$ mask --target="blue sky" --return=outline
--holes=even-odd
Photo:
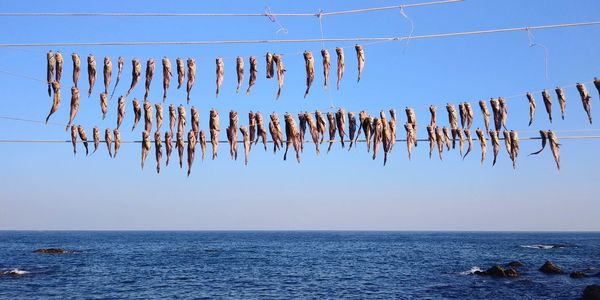
[[[409,162],[404,142],[396,145],[386,168],[380,159],[372,161],[363,144],[349,152],[335,144],[332,152],[316,157],[311,144],[306,147],[300,164],[256,147],[251,151],[249,166],[229,159],[227,145],[220,145],[218,161],[201,161],[198,154],[190,178],[174,164],[155,174],[153,148],[146,169],[140,170],[140,144],[122,146],[117,159],[110,159],[102,146],[94,156],[72,155],[71,144],[1,144],[0,229],[277,229],[404,230],[600,230],[597,172],[600,162],[597,158],[598,140],[563,140],[561,151],[562,169],[557,172],[549,149],[535,158],[525,155],[539,148],[538,142],[523,142],[516,172],[503,148],[496,166],[479,164],[479,143],[475,143],[474,152],[462,162],[457,151],[445,153],[443,162],[428,159],[428,145],[420,143]],[[322,90],[320,43],[187,46],[132,46],[33,48],[0,48],[0,70],[45,79],[45,52],[58,49],[66,56],[60,109],[50,120],[66,124],[68,116],[71,63],[69,53],[78,52],[83,61],[89,52],[97,56],[99,76],[91,99],[82,94],[80,111],[74,123],[84,125],[91,139],[92,127],[114,128],[116,121],[116,97],[110,101],[107,120],[101,121],[98,94],[102,88],[101,60],[110,55],[116,68],[116,58],[123,55],[127,60],[117,95],[125,92],[131,80],[130,58],[154,58],[158,63],[150,94],[151,102],[160,102],[162,92],[159,58],[196,57],[198,70],[191,104],[200,109],[202,130],[208,127],[208,112],[212,106],[221,111],[221,126],[226,128],[228,111],[234,109],[240,113],[240,124],[247,125],[247,111],[275,112],[327,111],[330,102],[356,113],[363,109],[373,114],[396,107],[400,120],[399,137],[404,139],[405,106],[415,107],[419,127],[418,138],[425,138],[429,104],[438,105],[438,122],[447,125],[444,103],[470,101],[475,109],[474,129],[483,125],[476,101],[534,91],[538,106],[535,123],[528,128],[528,104],[524,96],[508,102],[508,127],[530,137],[540,129],[554,129],[561,135],[588,134],[598,126],[588,124],[575,87],[566,88],[567,105],[566,120],[559,120],[558,104],[554,105],[554,124],[548,122],[539,91],[599,77],[600,26],[534,31],[535,40],[549,50],[549,77],[545,78],[543,49],[529,46],[526,32],[381,43],[365,46],[366,66],[360,83],[356,83],[356,58],[352,48],[346,49],[346,71],[341,90]],[[265,18],[230,18],[0,17],[1,43],[127,41],[193,41],[236,39],[288,39],[319,38],[321,34],[317,18],[278,18],[289,33],[276,33],[278,26]],[[600,20],[600,8],[595,1],[473,1],[405,10],[415,25],[414,35]],[[145,1],[60,2],[32,1],[4,3],[3,12],[172,12],[261,13],[267,5],[274,12],[317,12],[403,4],[396,1],[289,1],[156,2],[148,8]],[[403,36],[410,32],[410,25],[397,10],[363,14],[325,17],[322,23],[325,38]],[[52,103],[43,83],[0,73],[3,101],[0,115],[43,121]],[[69,139],[64,127],[0,119],[0,139]],[[260,56],[258,80],[250,96],[235,93],[235,56]],[[281,98],[275,102],[276,80],[265,80],[263,55],[268,51],[285,54],[286,79]],[[308,99],[302,98],[305,87],[303,50],[312,50],[316,58],[316,79]],[[225,78],[219,98],[215,99],[214,59],[219,55],[225,59]],[[143,98],[143,79],[128,99],[125,129],[132,123],[131,98]],[[173,82],[166,105],[185,103],[185,90],[175,90]],[[598,91],[588,83],[594,116],[599,115]],[[139,139],[141,125],[134,133],[122,129],[123,140]],[[325,43],[332,55],[336,46],[350,47],[355,43]],[[88,89],[84,62],[79,85]]]

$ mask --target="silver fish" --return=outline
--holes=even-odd
[[[93,130],[94,149],[93,153],[95,153],[97,150],[100,142],[100,138],[99,129],[96,127],[94,127]]]
[[[468,144],[468,147],[466,152],[463,157],[463,159],[471,152],[473,144],[472,139],[471,133],[469,128],[465,128],[464,131],[465,136]]]
[[[178,84],[177,89],[180,89],[184,81],[185,75],[185,64],[184,59],[180,58],[177,58],[176,60],[176,64],[178,79]]]
[[[135,87],[139,81],[141,74],[141,64],[139,60],[137,59],[133,59],[132,62],[132,81],[130,87],[127,92],[125,96],[127,97]]]
[[[357,44],[356,43],[355,48],[357,54],[358,66],[358,77],[357,82],[359,82],[360,81],[362,72],[364,67],[365,61],[365,57],[364,50],[362,46],[362,45]]]
[[[77,135],[77,126],[73,125],[72,127],[71,125],[71,141],[73,149],[74,155],[76,155]]]
[[[373,150],[373,155],[372,157],[374,161],[376,158],[377,153],[379,144],[382,140],[383,130],[383,126],[381,120],[377,118],[374,118],[373,121]]]
[[[117,120],[117,129],[119,129],[125,116],[125,98],[124,96],[120,96],[118,100]]]
[[[186,124],[187,124],[186,119],[186,111],[184,106],[183,105],[179,105],[181,106],[178,106],[178,116],[177,131],[180,132],[184,133]]]
[[[343,76],[345,67],[344,56],[344,52],[343,48],[338,47],[336,48],[337,60],[337,88],[339,91],[341,81]]]
[[[187,78],[187,89],[186,87],[187,95],[187,103],[189,103],[190,99],[190,93],[193,86],[195,82],[196,68],[196,66],[195,59],[191,58],[187,58],[187,73],[188,71]]]
[[[103,64],[103,78],[105,90],[104,93],[108,94],[108,89],[110,84],[112,73],[112,63],[109,56],[105,56]]]
[[[53,52],[48,50],[47,55],[47,79],[48,91],[48,95],[51,96],[52,88],[52,83],[54,79],[55,57]]]
[[[200,143],[201,149],[201,157],[202,161],[204,160],[206,152],[207,141],[205,133],[203,130],[200,130],[200,132],[198,142]]]
[[[482,151],[481,158],[481,164],[482,166],[484,162],[486,157],[487,147],[487,141],[485,137],[485,133],[481,129],[477,128],[476,130],[476,134],[480,144],[481,148],[481,153]]]
[[[551,150],[558,170],[560,171],[560,145],[556,136],[550,129],[547,134],[548,134],[548,138]]]
[[[161,135],[159,131],[156,131],[155,134],[154,138],[155,140],[155,149],[156,167],[157,173],[160,173],[160,162],[162,158],[162,140]]]
[[[444,137],[442,131],[442,129],[438,126],[436,126],[435,130],[435,134],[439,156],[440,160],[443,160],[443,155],[444,141]]]
[[[172,132],[170,131],[166,131],[165,134],[165,140],[166,160],[166,166],[168,166],[170,161],[170,157],[173,149]]]
[[[112,158],[112,139],[111,130],[108,128],[106,128],[105,131],[105,141],[107,148],[109,156],[110,157]]]
[[[432,158],[432,154],[435,147],[436,142],[435,135],[435,130],[432,125],[428,125],[426,129],[427,129],[428,138],[429,146],[429,156],[430,160]]]
[[[212,150],[212,158],[213,160],[217,158],[218,146],[218,141],[219,143],[218,137],[220,129],[220,120],[219,115],[217,110],[213,108],[210,112],[209,123],[209,127],[211,140]]]
[[[249,131],[250,149],[257,137],[256,134],[256,128],[257,126],[256,117],[255,115],[251,110],[248,115],[249,119],[249,123],[248,125]]]
[[[486,102],[484,100],[481,100],[480,99],[479,104],[484,121],[484,123],[486,130],[484,131],[489,132],[490,117],[490,113],[488,109],[487,108]]]
[[[502,126],[502,115],[499,102],[498,99],[492,98],[490,102],[492,109],[494,124],[495,131],[500,131]]]
[[[292,115],[288,113],[284,115],[286,134],[286,147],[284,155],[284,160],[286,160],[288,151],[290,144],[292,144],[294,148],[296,155],[297,162],[300,163],[300,144],[299,133]]]
[[[229,127],[226,129],[227,135],[228,140],[230,148],[230,153],[231,157],[233,160],[237,160],[237,153],[238,155],[237,146],[237,141],[238,119],[238,115],[236,111],[231,110],[229,114]]]
[[[124,58],[120,56],[117,63],[118,65],[118,72],[115,84],[113,88],[113,90],[111,94],[111,100],[114,95],[116,88],[117,87],[120,80],[121,75],[124,68]]]
[[[241,87],[244,75],[244,61],[242,57],[238,56],[236,59],[236,66],[237,82],[236,93],[238,93],[240,88]]]
[[[89,85],[88,96],[89,98],[91,94],[96,80],[96,63],[95,58],[94,56],[90,54],[87,58],[87,63],[88,79]]]
[[[79,55],[76,53],[72,53],[73,71],[73,77],[72,75],[73,84],[76,88],[77,86],[80,73],[81,65],[81,64]]]
[[[273,54],[272,54],[268,52],[267,53],[265,57],[266,57],[266,78],[269,79],[273,78],[274,76],[274,69]]]
[[[79,136],[83,143],[84,147],[86,151],[86,157],[89,153],[87,136],[86,133],[84,129],[80,124],[78,127],[77,125],[77,130],[79,134]]]
[[[493,153],[493,163],[492,165],[494,166],[496,162],[498,154],[500,150],[500,146],[498,134],[498,131],[492,130],[489,131],[489,132],[491,143],[492,141]]]
[[[583,83],[577,83],[576,87],[577,87],[578,92],[579,92],[583,107],[587,114],[588,118],[590,124],[592,124],[591,105],[590,99],[591,99],[585,86]],[[595,81],[596,83],[596,79],[595,77]]]
[[[134,122],[132,127],[132,131],[133,131],[140,120],[141,119],[142,111],[141,106],[138,100],[134,98],[132,102],[134,114]]]
[[[520,147],[519,146],[519,139],[517,131],[511,130],[510,134],[511,144],[511,155],[513,159],[513,169],[517,168],[516,167],[516,163],[519,152]]]
[[[564,92],[558,85],[555,89],[555,91],[557,95],[558,100],[561,112],[561,119],[564,120],[564,116],[566,108],[566,100]]]
[[[172,66],[170,61],[166,56],[162,58],[163,80],[163,104],[167,96],[167,90],[169,89],[171,77],[172,77]]]
[[[258,142],[259,138],[260,136],[263,142],[265,151],[267,150],[267,131],[265,127],[261,112],[255,112],[255,117],[257,125],[257,134],[256,139],[254,142],[255,145]]]
[[[306,92],[305,90],[304,98],[306,98],[309,92],[311,86],[314,79],[314,60],[312,52],[308,51],[304,51],[303,56],[305,61],[306,77]]]
[[[280,126],[280,122],[277,113],[273,112],[270,116],[269,129],[272,139],[274,145],[273,149],[274,153],[279,149],[283,147],[283,134]]]
[[[322,143],[324,139],[326,130],[326,122],[325,118],[320,111],[316,110],[315,113],[316,121],[316,125],[317,131],[320,136],[320,142],[318,143]]]
[[[323,66],[324,84],[324,88],[327,89],[329,80],[330,66],[330,55],[327,49],[322,49],[321,52],[322,57],[323,61]]]
[[[163,108],[161,103],[156,103],[155,105],[156,123],[156,130],[159,131],[161,129],[163,121]]]
[[[552,122],[552,100],[550,95],[547,90],[544,89],[542,92],[542,97],[544,102],[545,108],[549,118],[551,124]]]
[[[190,130],[188,133],[187,153],[187,157],[188,167],[187,176],[189,177],[193,163],[195,155],[196,142],[196,133]]]
[[[437,127],[436,124],[437,120],[436,116],[437,112],[437,107],[433,105],[430,105],[429,109],[431,117],[430,118],[430,123],[429,125],[433,127]]]
[[[104,120],[106,116],[108,109],[108,94],[106,93],[100,93],[100,104],[102,115],[102,119]]]
[[[311,113],[305,111],[304,116],[304,117],[309,128],[310,133],[314,144],[316,149],[315,149],[317,156],[320,154],[319,143],[320,145],[320,136],[317,127],[317,125],[314,120]]]
[[[529,104],[529,126],[533,123],[536,109],[536,105],[534,97],[532,93],[528,92],[527,92],[526,96],[528,100]]]
[[[143,106],[144,110],[144,121],[145,129],[149,134],[152,130],[153,116],[153,108],[152,104],[148,101],[144,100]]]
[[[170,104],[168,109],[169,111],[169,130],[171,134],[172,135],[174,131],[176,122],[176,110],[173,104]]]
[[[327,152],[329,153],[333,144],[335,138],[335,134],[337,130],[336,125],[336,123],[334,115],[332,112],[328,112],[327,115],[329,130],[329,144]]]
[[[155,69],[155,63],[153,59],[151,58],[150,57],[147,61],[145,73],[145,89],[144,100],[147,100],[148,98],[150,88],[154,73]]]
[[[355,116],[354,112],[348,112],[349,130],[349,142],[350,140],[349,150],[352,149],[352,145],[353,145],[357,128],[357,125]]]
[[[276,98],[277,101],[279,99],[284,82],[284,74],[286,70],[285,69],[282,61],[282,57],[280,54],[276,54],[274,55],[273,56],[273,61],[276,63],[277,67],[277,74],[278,86],[279,86]]]
[[[176,134],[176,145],[178,152],[179,163],[180,169],[182,168],[183,160],[184,149],[185,145],[184,138],[183,139],[184,132],[178,131]]]
[[[149,152],[151,148],[151,144],[148,131],[143,131],[142,134],[141,153],[141,167],[143,171],[145,161]]]
[[[249,74],[250,72],[248,87],[245,95],[249,95],[251,90],[257,79],[258,65],[258,61],[256,57],[254,56],[250,56],[249,59],[250,69]]]
[[[307,122],[305,116],[305,114],[301,112],[302,113],[298,113],[299,127],[299,140],[301,152],[303,152],[305,136],[307,127]]]
[[[449,151],[451,146],[450,130],[446,127],[445,126],[441,128],[443,129],[442,130],[444,135],[444,139],[447,149],[447,151]]]
[[[64,62],[62,54],[58,51],[55,54],[55,70],[56,72],[55,77],[55,81],[60,82],[62,77],[63,65]]]
[[[250,139],[249,137],[248,130],[245,126],[241,126],[239,129],[242,135],[243,139],[244,150],[245,158],[244,162],[246,166],[248,163],[248,159],[250,147]]]
[[[196,109],[193,105],[191,108],[191,117],[192,123],[191,121],[192,128],[192,132],[193,130],[196,134],[197,139],[198,141],[200,129],[200,115],[198,109]]]
[[[345,129],[345,117],[346,113],[344,109],[340,107],[335,115],[336,123],[338,131],[338,134],[340,138],[340,142],[343,149],[344,147],[344,137],[346,136]]]
[[[66,131],[70,127],[77,114],[79,109],[80,99],[79,91],[76,87],[72,87],[71,90],[70,114],[69,121],[65,129]]]
[[[404,125],[406,132],[407,136],[406,137],[407,148],[409,160],[411,160],[412,152],[413,147],[416,139],[416,136],[414,128],[412,124],[407,122]]]
[[[502,97],[500,97],[498,98],[501,115],[501,121],[502,125],[505,129],[507,128],[506,125],[508,113],[507,112],[507,107],[505,99]]]
[[[53,100],[53,104],[45,122],[47,124],[50,117],[53,114],[57,111],[60,105],[61,98],[60,93],[60,84],[56,81],[52,81],[51,85],[54,93]],[[73,90],[78,88],[74,87],[72,88],[72,92]]]
[[[120,148],[121,142],[120,132],[118,128],[116,130],[115,128],[113,132],[114,136],[114,153],[113,158],[116,158],[118,152]]]
[[[528,154],[531,155],[536,155],[542,152],[545,148],[548,136],[547,137],[547,132],[543,130],[539,130],[540,136],[542,147],[541,149],[535,152]]]

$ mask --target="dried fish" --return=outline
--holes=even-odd
[[[184,106],[183,105],[179,105],[181,106],[178,106],[178,118],[177,131],[180,132],[184,133],[185,131],[185,127],[187,123],[186,120],[186,111]]]
[[[58,51],[55,54],[55,70],[56,72],[55,77],[55,81],[59,82],[60,83],[62,76],[63,66],[63,62],[64,62],[62,54]]]
[[[255,56],[251,56],[249,57],[250,71],[249,82],[248,87],[245,95],[249,95],[251,90],[257,79],[257,73],[258,65],[257,67],[258,62],[257,58]],[[252,138],[251,141],[252,143]]]
[[[320,111],[316,110],[315,112],[316,122],[316,126],[318,133],[320,136],[320,142],[318,143],[322,143],[324,139],[326,131],[326,121],[324,117]]]
[[[140,120],[141,118],[142,113],[142,109],[140,104],[138,100],[134,98],[132,102],[134,114],[134,122],[132,127],[132,131],[133,131]]]
[[[531,155],[536,155],[542,152],[544,149],[545,148],[548,136],[547,137],[547,132],[543,130],[539,130],[540,136],[542,147],[541,149],[535,152],[528,154]]]
[[[296,155],[297,162],[300,163],[300,144],[299,133],[292,115],[287,112],[284,116],[286,132],[286,149],[284,155],[284,160],[286,160],[288,150],[291,143],[294,148]]]
[[[487,108],[486,102],[484,100],[481,100],[480,99],[479,104],[484,121],[484,124],[487,132],[489,131],[490,117],[490,113],[488,109]]]
[[[161,129],[163,121],[163,108],[161,103],[156,103],[155,105],[156,123],[156,130],[159,131]]]
[[[276,63],[277,67],[277,76],[278,86],[279,86],[276,98],[277,101],[279,99],[284,82],[284,74],[286,70],[285,69],[282,60],[282,56],[279,54],[274,54],[273,57],[273,61]]]
[[[409,160],[411,160],[412,152],[413,147],[416,140],[416,136],[414,128],[412,124],[407,122],[404,125],[406,132],[407,136],[406,138],[407,148]]]
[[[100,93],[100,104],[102,115],[102,119],[104,120],[106,116],[108,109],[108,94],[106,93]]]
[[[112,158],[112,141],[111,130],[108,128],[106,128],[105,131],[105,141],[107,148],[109,156],[110,157]]]
[[[176,145],[178,152],[179,164],[180,168],[182,168],[183,162],[183,157],[185,144],[183,134],[184,136],[184,132],[178,131],[176,134]]]
[[[66,131],[70,127],[75,118],[77,113],[78,113],[80,102],[80,97],[78,88],[72,86],[71,91],[70,116],[69,121],[65,129]]]
[[[552,100],[550,95],[545,88],[542,92],[542,97],[544,102],[545,108],[549,118],[551,124],[552,122]]]
[[[557,168],[560,172],[560,145],[556,136],[550,129],[547,133],[550,146]]]
[[[118,100],[117,120],[117,129],[119,129],[125,116],[125,98],[124,96],[120,96]]]
[[[349,142],[350,140],[349,150],[352,149],[352,145],[353,145],[357,128],[356,120],[354,112],[348,112],[349,130]]]
[[[437,127],[436,124],[437,121],[436,120],[437,107],[433,105],[430,105],[429,109],[431,117],[429,126],[430,124],[433,127]]]
[[[170,61],[166,56],[162,58],[163,81],[163,104],[167,96],[167,90],[169,89],[171,77],[172,77],[172,66]]]
[[[502,125],[506,130],[507,115],[508,117],[507,107],[505,99],[503,97],[499,97],[498,99],[501,115],[501,121]]]
[[[80,124],[78,127],[77,125],[77,130],[79,134],[79,138],[81,139],[83,144],[86,151],[86,157],[89,153],[87,136],[86,133],[84,129]]]
[[[344,138],[346,134],[345,131],[345,117],[346,113],[344,109],[340,107],[335,115],[336,123],[338,131],[338,134],[340,138],[340,142],[343,149],[344,147]]]
[[[96,127],[93,128],[93,132],[94,150],[93,152],[94,154],[97,150],[100,142],[100,138],[99,129]]]
[[[536,105],[534,97],[532,93],[528,92],[527,92],[526,96],[528,100],[529,104],[529,122],[528,126],[529,126],[533,123],[536,109]]]
[[[53,104],[45,122],[47,124],[50,117],[53,114],[57,111],[60,105],[61,98],[60,93],[60,84],[56,81],[52,81],[51,85],[54,93],[53,100]],[[73,88],[77,90],[77,95],[79,94],[77,88],[76,87],[72,87],[72,94],[73,92]]]
[[[277,149],[279,149],[283,147],[283,135],[282,131],[280,127],[280,122],[277,113],[273,112],[270,116],[269,129],[272,139],[274,146],[273,150],[275,154]]]
[[[160,173],[160,162],[162,158],[162,140],[161,135],[159,131],[156,131],[155,134],[154,138],[155,140],[155,149],[156,167],[157,173]]]
[[[250,139],[249,137],[247,128],[245,126],[241,126],[240,129],[239,129],[242,135],[243,139],[244,150],[245,158],[244,162],[246,166],[248,162],[249,151],[250,149]]]
[[[358,78],[357,82],[359,82],[360,81],[362,72],[364,67],[365,61],[365,57],[364,50],[362,46],[362,45],[357,44],[356,43],[355,48],[357,54],[358,66]]]
[[[451,130],[452,129],[457,129],[458,127],[458,120],[456,110],[453,104],[448,103],[446,106],[446,109],[448,113],[449,122]]]
[[[473,121],[474,117],[474,113],[471,104],[467,102],[465,102],[464,105],[466,111],[466,115],[467,119],[466,120],[466,124],[465,124],[468,130],[469,129],[470,131]]]
[[[330,55],[327,49],[322,49],[321,52],[323,60],[323,66],[324,84],[324,88],[327,89],[329,80],[330,66]]]
[[[218,136],[220,131],[220,120],[219,115],[217,110],[213,108],[210,112],[209,123],[209,127],[211,140],[212,150],[212,158],[213,160],[217,158],[218,148],[218,144],[219,140]]]
[[[492,109],[494,124],[495,131],[500,131],[502,126],[502,115],[499,102],[498,99],[492,98],[490,102]]]
[[[148,131],[143,131],[142,134],[141,153],[141,167],[143,171],[145,161],[149,152],[151,148],[151,144]]]
[[[489,132],[491,143],[492,141],[493,153],[493,163],[492,165],[494,166],[496,162],[498,154],[500,150],[500,144],[498,135],[498,131],[492,130],[489,131]]]
[[[267,150],[267,133],[262,116],[263,115],[259,112],[255,112],[255,117],[257,125],[257,134],[256,139],[254,142],[255,145],[258,142],[259,138],[260,136],[263,142],[265,151]]]
[[[336,127],[336,123],[334,115],[332,112],[328,112],[327,115],[329,130],[329,144],[327,152],[329,153],[333,144],[335,138],[335,134],[337,129]]]
[[[377,118],[374,118],[373,121],[373,150],[373,160],[377,159],[376,158],[378,148],[379,144],[382,140],[383,130],[383,126],[381,120]]]
[[[195,59],[191,58],[187,58],[187,73],[188,71],[187,78],[187,90],[186,88],[187,94],[187,103],[189,103],[190,99],[190,93],[193,86],[195,82],[196,68],[196,66]]]
[[[96,80],[96,63],[95,58],[93,55],[89,54],[87,58],[87,63],[88,79],[89,85],[88,96],[89,98],[91,94]]]
[[[233,160],[237,160],[237,141],[238,119],[238,113],[232,110],[229,114],[229,127],[226,129],[227,135],[228,140],[230,148],[230,153],[231,157]]]
[[[344,52],[343,48],[338,47],[336,48],[337,60],[337,88],[339,91],[341,81],[343,76],[345,67],[344,56]]]
[[[303,152],[305,136],[307,123],[305,118],[305,114],[303,113],[298,113],[299,125],[299,138],[300,148],[301,152]]]
[[[127,97],[135,87],[139,81],[141,74],[141,64],[139,60],[137,59],[133,59],[132,62],[132,81],[130,87],[127,92],[125,96]]]
[[[249,119],[249,123],[248,128],[249,126],[249,131],[250,149],[251,149],[252,144],[256,139],[256,128],[257,126],[256,117],[255,115],[251,110],[248,115]]]
[[[566,107],[566,100],[564,92],[558,85],[555,89],[555,91],[557,95],[558,100],[561,112],[561,119],[564,120],[564,116]]]
[[[433,151],[434,150],[436,141],[435,136],[435,130],[433,126],[432,125],[428,125],[426,129],[427,129],[428,138],[429,146],[429,157],[431,160]]]
[[[54,54],[52,51],[48,51],[47,54],[47,77],[48,93],[49,97],[51,96],[52,88],[52,83],[54,82],[54,78],[55,58]]]
[[[143,106],[144,110],[144,121],[145,125],[144,130],[148,132],[149,134],[152,130],[153,116],[153,108],[152,104],[148,101],[144,100]]]
[[[467,121],[467,112],[464,103],[459,103],[459,116],[460,118],[461,128],[465,129],[465,125]]]
[[[242,83],[244,75],[244,61],[242,57],[238,56],[236,59],[236,66],[237,82],[236,93],[238,93]]]
[[[206,152],[207,141],[205,133],[203,130],[200,130],[200,132],[198,142],[200,143],[201,147],[202,157],[202,161],[204,160]]]
[[[592,124],[591,105],[590,99],[591,99],[587,90],[584,84],[582,83],[577,83],[576,87],[580,95],[584,110],[586,111],[588,118],[590,124]],[[597,80],[595,77],[595,85]]]
[[[440,160],[443,160],[443,155],[444,141],[444,137],[442,131],[442,129],[438,126],[436,126],[435,131],[435,137],[437,144],[438,151]]]
[[[485,133],[481,129],[477,128],[476,130],[476,134],[480,144],[481,148],[481,153],[482,151],[481,158],[481,164],[483,165],[484,162],[486,157],[487,147],[487,141],[485,137]]]
[[[594,77],[594,84],[600,96],[600,78]]]
[[[115,84],[113,88],[113,90],[111,94],[111,100],[114,95],[116,88],[117,87],[120,80],[121,75],[124,68],[124,58],[120,56],[118,59],[118,72]]]
[[[416,130],[417,124],[416,117],[415,113],[413,109],[409,107],[406,107],[405,110],[407,118],[407,123],[411,124],[411,125],[415,131]],[[395,117],[394,115],[392,119],[395,121]]]
[[[112,73],[112,63],[110,59],[110,57],[106,56],[104,57],[103,66],[103,76],[104,86],[105,88],[104,93],[108,94],[108,89],[110,84]]]
[[[73,84],[76,88],[77,86],[80,73],[81,64],[79,55],[76,53],[72,53],[73,71],[73,77],[72,75]]]
[[[473,144],[471,135],[470,130],[471,129],[467,128],[463,130],[465,131],[464,132],[465,136],[468,143],[468,147],[466,152],[463,157],[463,159],[471,152]]]
[[[195,155],[196,142],[196,133],[190,130],[188,133],[187,153],[187,157],[188,167],[187,176],[189,177],[194,159]]]
[[[304,51],[303,56],[305,61],[306,77],[306,90],[304,96],[304,98],[306,98],[309,92],[311,86],[314,79],[314,60],[312,52],[308,51]]]
[[[180,58],[177,58],[176,61],[176,66],[178,78],[178,84],[177,89],[180,89],[183,84],[185,76],[185,64],[184,59]]]
[[[307,112],[304,113],[304,118],[305,118],[309,128],[313,143],[314,143],[317,156],[320,154],[319,143],[320,145],[320,136],[317,127],[317,125],[314,120],[311,113]]]
[[[71,141],[73,149],[74,155],[76,155],[77,135],[77,126],[73,125],[72,127],[71,125]]]
[[[176,122],[176,110],[173,104],[170,104],[168,109],[169,113],[169,130],[171,134],[172,135],[174,131]]]
[[[451,146],[450,130],[447,127],[443,126],[442,129],[444,135],[444,139],[447,149],[447,151],[449,151]]]
[[[265,57],[266,57],[266,78],[269,79],[273,78],[274,76],[274,67],[273,54],[272,54],[268,52],[267,53]]]
[[[114,136],[114,153],[113,158],[116,158],[118,152],[120,148],[121,142],[120,132],[118,128],[116,130],[115,128],[113,132]]]
[[[369,152],[370,151],[372,138],[374,131],[374,118],[371,116],[367,116],[362,126],[364,133],[367,146],[367,152]]]
[[[516,167],[516,163],[519,152],[520,147],[519,146],[519,140],[517,131],[511,130],[510,134],[511,144],[511,156],[513,160],[513,169],[517,168]]]
[[[503,137],[505,145],[505,147],[509,156],[512,162],[513,161],[514,161],[512,146],[512,140],[510,136],[510,132],[506,130],[505,130],[501,133],[503,133]]]
[[[166,166],[168,166],[170,161],[170,157],[173,149],[172,132],[170,131],[166,131],[165,134],[165,140],[166,160]]]
[[[194,131],[196,135],[197,140],[199,139],[200,125],[200,115],[198,109],[196,109],[193,105],[191,108],[191,123],[192,131]]]
[[[463,155],[464,141],[464,137],[463,133],[459,128],[455,129],[457,137],[458,137],[459,143],[459,153],[462,157]]]
[[[384,161],[383,165],[385,166],[387,162],[388,156],[388,155],[391,151],[392,141],[393,137],[389,126],[385,125],[387,126],[383,126],[382,131],[382,142],[384,154]],[[394,122],[392,119],[390,122]]]

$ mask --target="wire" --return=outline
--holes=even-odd
[[[19,13],[12,12],[4,13],[0,13],[0,17],[313,17],[318,15],[318,13],[272,13],[265,11],[265,13],[127,13],[111,12],[107,13],[85,12],[76,13],[66,12],[60,12],[56,13],[48,12],[33,12]],[[435,1],[420,3],[381,7],[368,8],[362,9],[335,11],[322,13],[323,16],[332,16],[389,10],[401,8],[416,7],[462,2],[465,0],[444,0],[442,1]]]
[[[372,37],[334,38],[290,39],[264,40],[237,40],[203,41],[145,41],[121,42],[117,41],[105,42],[70,42],[48,43],[6,43],[0,44],[0,47],[51,47],[74,46],[132,46],[155,45],[202,45],[225,44],[254,44],[277,43],[311,43],[334,42],[373,42],[396,41],[437,38],[498,33],[519,31],[548,29],[572,27],[600,25],[600,21],[594,21],[590,22],[586,22],[557,24],[534,26],[493,29],[473,31],[457,32],[398,37]]]

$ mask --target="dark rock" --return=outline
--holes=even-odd
[[[577,271],[573,271],[575,272],[571,272],[570,275],[571,278],[584,278],[588,276],[588,275],[585,274],[585,273]]]
[[[514,268],[521,267],[525,266],[525,264],[519,261],[512,261],[508,263],[507,266],[510,267]]]
[[[589,285],[584,289],[581,300],[600,300],[600,285],[599,285],[593,284],[595,285]]]
[[[506,277],[505,269],[500,266],[493,266],[491,267],[485,271],[486,275],[488,275],[494,277]]]
[[[61,248],[42,248],[34,251],[32,252],[37,253],[54,254],[58,254],[73,253],[73,251],[66,250]]]
[[[484,276],[488,274],[484,271],[474,271],[473,274],[475,275]]]
[[[546,261],[543,266],[540,267],[539,270],[540,271],[546,274],[562,274],[563,272],[561,268],[557,266],[552,262],[550,261]]]
[[[519,274],[516,270],[512,268],[509,268],[505,270],[506,277],[518,277],[519,275]]]

